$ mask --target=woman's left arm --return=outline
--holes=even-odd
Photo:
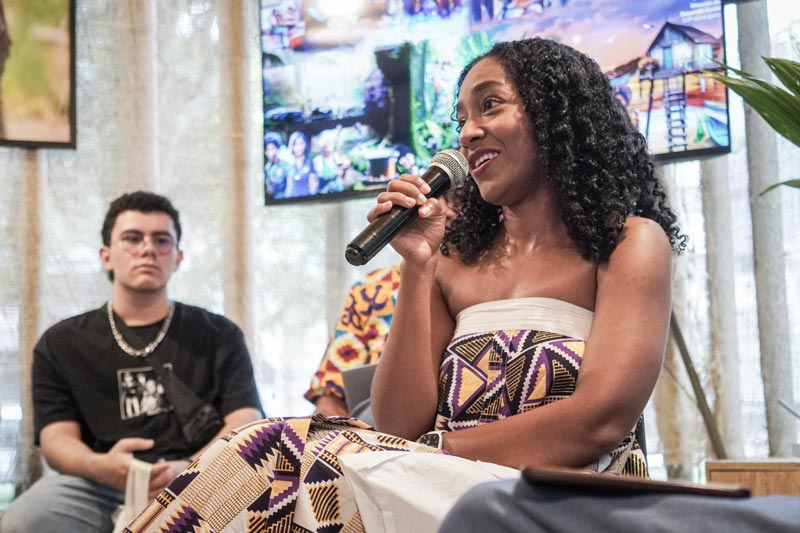
[[[671,248],[666,235],[659,225],[647,219],[632,217],[627,220],[618,244],[609,261],[599,266],[595,313],[578,376],[575,392],[568,398],[484,426],[448,433],[445,437],[445,448],[456,455],[517,467],[521,465],[581,467],[608,453],[626,437],[642,412],[654,388],[662,365],[669,325],[671,302]]]

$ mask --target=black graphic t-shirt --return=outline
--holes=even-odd
[[[43,427],[57,421],[75,421],[80,423],[82,438],[91,449],[105,453],[121,438],[138,437],[155,439],[155,446],[150,450],[135,453],[138,458],[147,461],[184,458],[196,452],[185,440],[154,365],[160,363],[168,367],[204,401],[213,404],[223,417],[237,409],[245,407],[261,408],[248,352],[240,329],[228,319],[196,307],[176,303],[174,318],[167,334],[152,356],[147,358],[131,357],[121,350],[112,336],[105,307],[62,321],[46,331],[35,348],[32,377],[36,443]],[[129,328],[117,317],[116,324],[124,338],[135,348],[143,347],[155,338],[162,324]]]

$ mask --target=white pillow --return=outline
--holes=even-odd
[[[346,479],[352,489],[367,533],[436,533],[446,514],[460,496],[477,484],[494,480],[519,478],[520,474],[518,470],[490,463],[469,460],[460,457],[434,454],[382,451],[340,456],[339,460]]]

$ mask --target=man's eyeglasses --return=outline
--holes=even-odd
[[[172,235],[165,233],[155,234],[149,237],[139,233],[130,232],[122,235],[117,242],[123,250],[132,254],[141,254],[145,249],[147,240],[149,240],[153,248],[158,255],[166,255],[171,253],[176,247],[176,242]]]

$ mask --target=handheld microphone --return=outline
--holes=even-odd
[[[376,218],[358,235],[351,242],[346,248],[345,257],[349,264],[356,266],[364,265],[376,255],[393,237],[405,223],[417,215],[418,205],[408,208],[396,205],[392,209]],[[460,187],[464,182],[468,174],[468,164],[466,159],[459,151],[452,149],[446,149],[433,156],[430,166],[421,177],[432,188],[427,198],[439,198],[447,189]]]

